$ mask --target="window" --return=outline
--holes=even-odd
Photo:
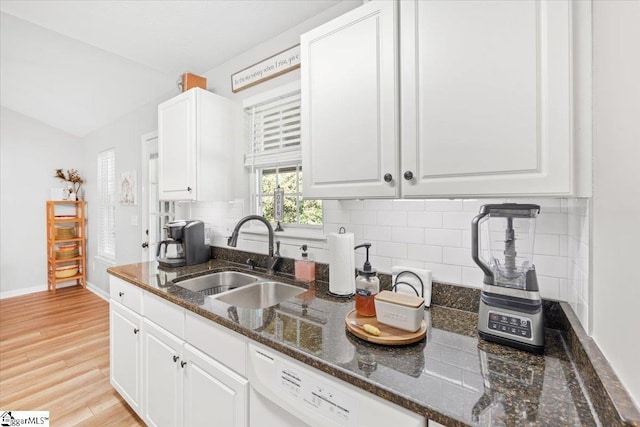
[[[265,217],[269,222],[274,222],[274,191],[279,185],[284,191],[284,219],[282,223],[309,225],[322,225],[322,203],[317,200],[302,200],[302,187],[301,166],[298,164],[293,166],[257,169],[255,175],[256,198],[257,214]]]
[[[115,177],[115,149],[110,149],[99,153],[97,162],[98,194],[98,228],[97,251],[98,256],[111,260],[115,260],[115,190],[116,186]]]
[[[248,153],[245,159],[245,166],[251,168],[254,179],[252,180],[253,212],[264,217],[274,223],[274,192],[278,185],[284,190],[284,224],[294,224],[310,226],[322,225],[322,202],[317,200],[302,200],[302,186],[300,108],[300,82],[294,83],[247,100],[244,105],[248,130]]]

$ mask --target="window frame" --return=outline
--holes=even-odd
[[[115,227],[116,223],[116,179],[115,175],[116,161],[115,147],[99,152],[97,158],[97,179],[98,213],[97,248],[97,257],[111,262],[116,262],[116,231]]]
[[[261,179],[264,170],[281,169],[295,167],[297,176],[297,194],[286,193],[290,195],[299,196],[297,203],[304,199],[300,190],[302,165],[301,150],[300,144],[296,148],[288,147],[282,147],[278,150],[265,150],[263,154],[254,152],[255,143],[253,139],[253,132],[254,122],[249,116],[248,110],[262,104],[273,102],[280,98],[286,98],[300,92],[301,87],[300,80],[293,82],[244,100],[242,106],[245,117],[245,137],[247,154],[245,156],[245,166],[249,171],[249,204],[250,212],[257,215],[261,215],[261,200],[264,196],[261,192]],[[324,222],[320,224],[299,224],[300,212],[298,208],[297,215],[297,223],[289,223],[281,222],[285,227],[285,231],[278,234],[282,236],[289,236],[300,235],[306,238],[324,238],[323,230]],[[258,226],[252,226],[246,231],[257,234],[263,234],[258,231]],[[274,227],[275,222],[271,222]]]

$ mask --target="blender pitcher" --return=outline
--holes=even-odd
[[[506,203],[507,204],[489,204],[483,206],[478,216],[474,218],[472,225],[472,258],[485,274],[484,284],[524,290],[537,290],[537,281],[533,264],[533,251],[535,236],[535,220],[540,211],[539,205]]]

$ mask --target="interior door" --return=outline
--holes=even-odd
[[[156,259],[157,249],[158,242],[166,238],[162,231],[165,224],[175,218],[175,201],[159,201],[158,174],[158,135],[156,131],[142,136],[142,147],[141,151],[142,155],[141,173],[142,177],[141,182],[142,197],[141,258],[142,261],[152,261]]]

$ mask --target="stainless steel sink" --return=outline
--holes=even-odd
[[[240,308],[255,309],[265,308],[273,306],[290,299],[305,292],[305,289],[295,286],[279,282],[271,281],[261,281],[257,283],[250,284],[238,289],[219,295],[210,297],[223,302]]]
[[[175,285],[186,289],[206,295],[214,295],[234,289],[246,286],[260,280],[259,277],[240,272],[232,271],[223,271],[180,281],[173,282]]]

